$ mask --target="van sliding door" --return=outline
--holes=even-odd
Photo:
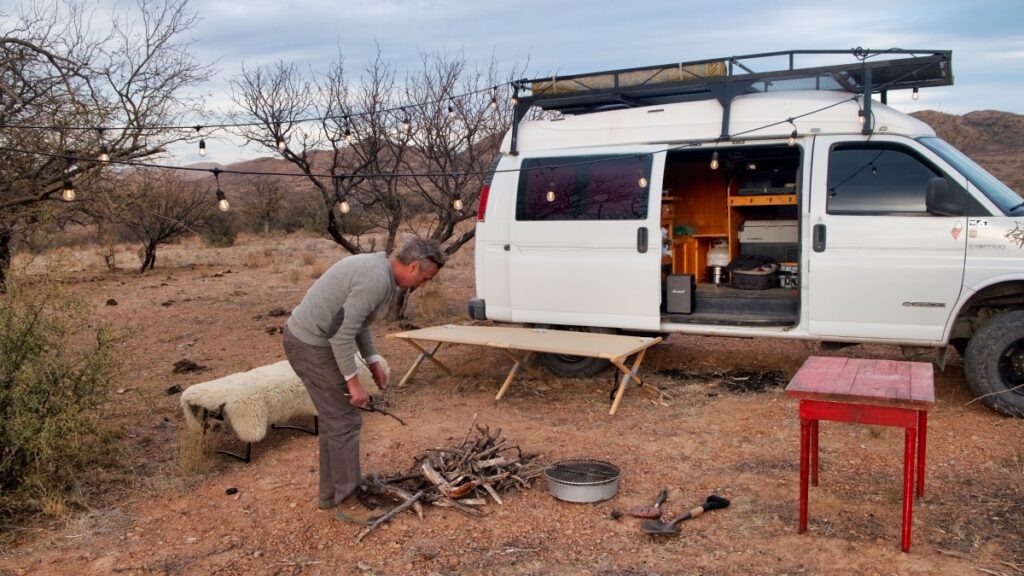
[[[642,329],[659,328],[661,235],[659,221],[660,197],[665,153],[649,149],[608,150],[600,155],[571,153],[523,158],[510,237],[510,296],[514,321],[551,324]]]

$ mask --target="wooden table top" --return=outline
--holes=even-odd
[[[789,395],[800,399],[847,402],[928,410],[935,404],[933,376],[933,368],[930,363],[901,361],[812,356],[808,358],[784,390]]]
[[[661,338],[593,333],[534,328],[454,325],[450,324],[391,334],[387,337],[473,345],[549,353],[564,354],[620,360],[660,342]]]

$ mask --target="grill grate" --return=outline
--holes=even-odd
[[[621,473],[618,467],[608,462],[588,459],[577,459],[560,461],[553,464],[546,469],[547,479],[569,485],[586,486],[605,484],[617,479]]]

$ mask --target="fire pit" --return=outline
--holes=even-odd
[[[547,467],[545,471],[549,492],[556,498],[565,501],[581,503],[597,502],[611,498],[617,494],[621,472],[619,468],[609,462],[587,459],[575,459],[556,462]]]

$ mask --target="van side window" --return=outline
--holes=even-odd
[[[887,214],[928,215],[925,205],[925,198],[928,181],[936,177],[946,177],[941,171],[910,149],[898,145],[868,142],[835,145],[829,155],[827,210],[828,214]],[[950,188],[967,196],[966,190],[954,178],[946,178]]]
[[[523,159],[521,169],[516,204],[516,221],[617,220],[645,220],[648,213],[651,155],[623,157],[618,156],[583,156]]]

